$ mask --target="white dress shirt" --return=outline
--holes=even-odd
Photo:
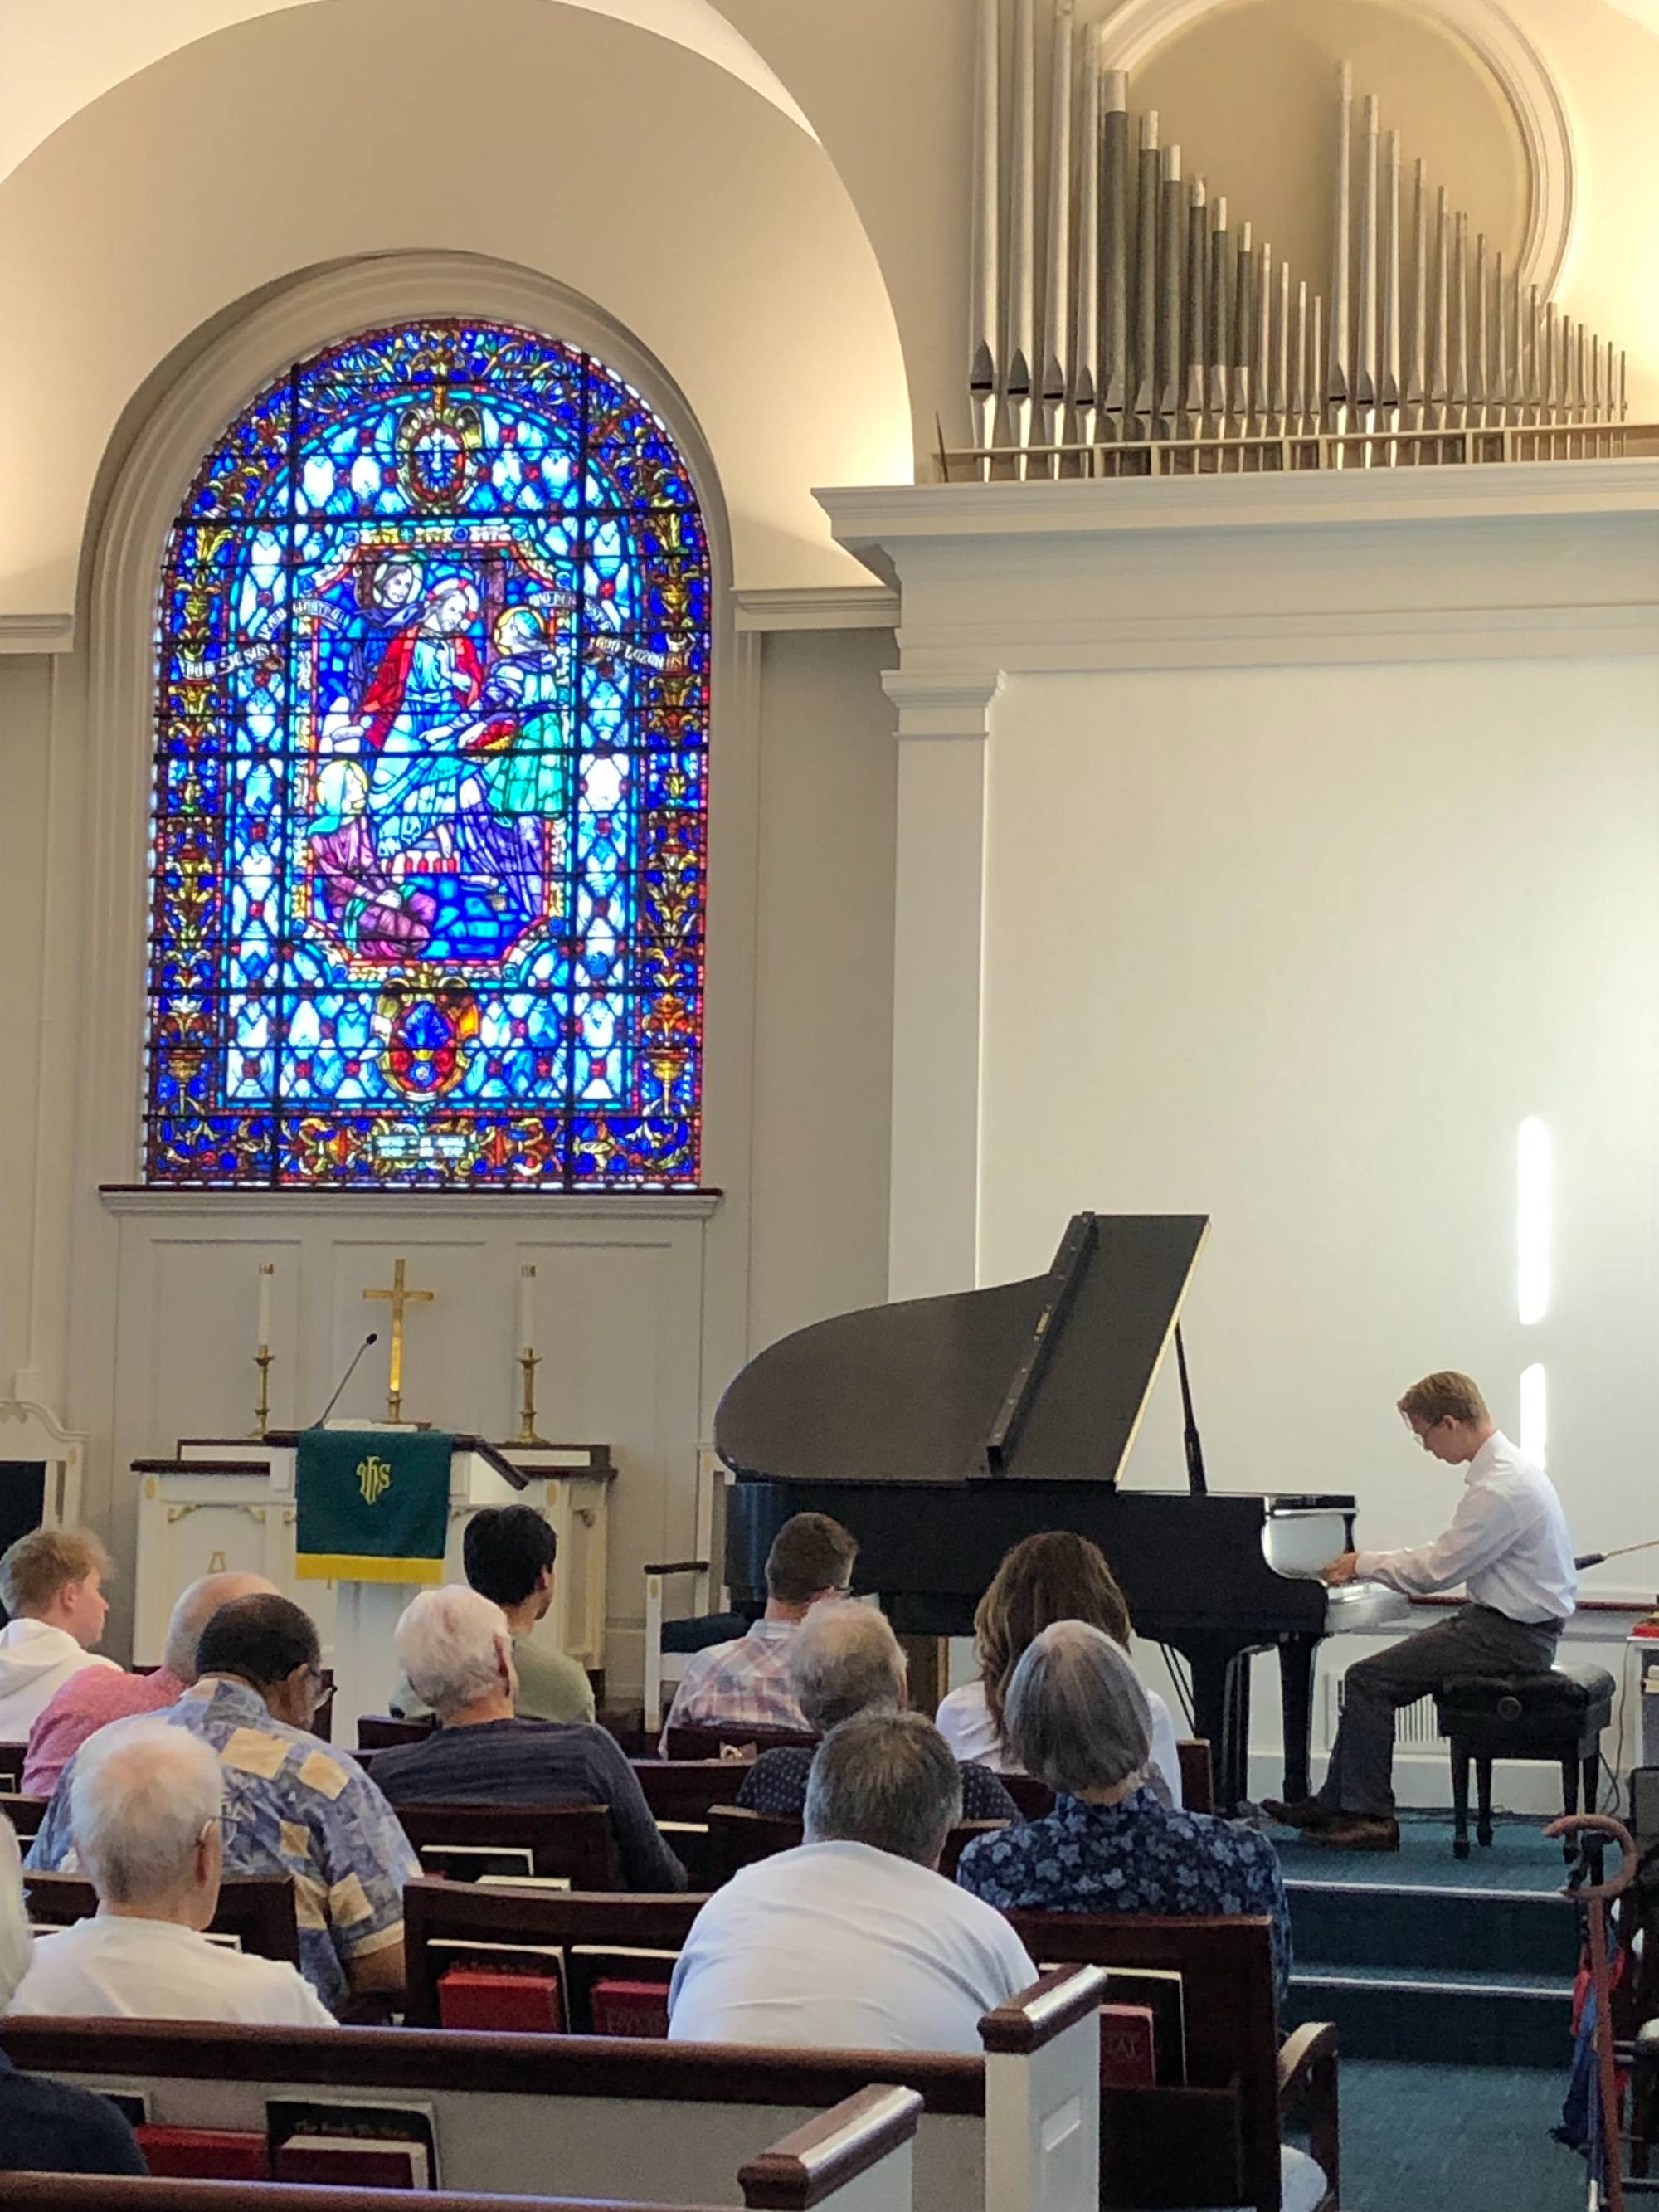
[[[946,1695],[938,1708],[934,1723],[960,1762],[975,1761],[1000,1774],[1022,1771],[1004,1747],[991,1717],[983,1680],[976,1678]],[[1180,1810],[1183,1805],[1181,1771],[1173,1722],[1166,1700],[1143,1685],[1152,1719],[1151,1767],[1168,1788],[1171,1807]]]
[[[929,1869],[860,1843],[805,1844],[743,1869],[708,1899],[695,1920],[673,1971],[670,1997],[670,2039],[802,2047],[981,2052],[979,2019],[1038,1978],[1036,1966],[1003,1915]]]
[[[56,1933],[36,1936],[32,1964],[8,2010],[9,2014],[212,2021],[244,2025],[332,2027],[338,2025],[295,1967],[227,1948],[188,1928],[167,1921],[100,1915],[87,1917]]]
[[[1577,1585],[1571,1541],[1558,1495],[1546,1474],[1496,1431],[1467,1466],[1464,1493],[1449,1528],[1432,1543],[1415,1549],[1359,1553],[1356,1563],[1356,1578],[1379,1580],[1407,1595],[1426,1595],[1463,1583],[1470,1599],[1523,1625],[1565,1620],[1574,1613]]]

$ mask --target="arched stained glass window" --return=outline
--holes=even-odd
[[[709,623],[707,539],[689,472],[665,426],[636,393],[590,356],[521,329],[440,320],[378,329],[300,362],[246,406],[203,464],[167,540],[159,613],[146,1159],[150,1183],[247,1186],[689,1187],[698,1182]]]

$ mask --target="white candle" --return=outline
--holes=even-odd
[[[537,1271],[534,1263],[521,1264],[519,1287],[518,1317],[518,1334],[521,1352],[534,1349],[533,1291]]]
[[[257,1343],[259,1350],[268,1350],[271,1340],[272,1322],[272,1297],[274,1267],[272,1263],[261,1263],[259,1269]]]

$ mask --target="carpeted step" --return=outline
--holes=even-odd
[[[1571,1980],[1567,1974],[1537,1976],[1517,1971],[1470,1973],[1446,1968],[1405,1970],[1299,1960],[1286,2003],[1285,2025],[1294,2026],[1312,2019],[1335,2022],[1344,2058],[1420,2060],[1428,2056],[1446,2065],[1566,2068],[1571,2057]]]
[[[1340,1880],[1318,1881],[1293,1878],[1287,1882],[1296,1955],[1331,1962],[1336,1967],[1386,1967],[1401,1972],[1451,1970],[1468,1979],[1516,1972],[1544,1978],[1571,1975],[1580,1943],[1577,1914],[1553,1893]]]

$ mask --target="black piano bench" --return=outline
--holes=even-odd
[[[1579,1811],[1582,1774],[1583,1810],[1595,1808],[1601,1731],[1609,1724],[1616,1686],[1613,1676],[1598,1665],[1571,1664],[1546,1672],[1510,1676],[1474,1675],[1449,1679],[1436,1696],[1437,1729],[1449,1741],[1454,1811],[1454,1855],[1461,1860],[1469,1856],[1468,1822],[1469,1768],[1474,1763],[1478,1791],[1476,1837],[1482,1846],[1492,1844],[1492,1771],[1494,1759],[1553,1762],[1562,1769],[1565,1813]],[[1569,1862],[1574,1849],[1570,1840],[1564,1848]]]

